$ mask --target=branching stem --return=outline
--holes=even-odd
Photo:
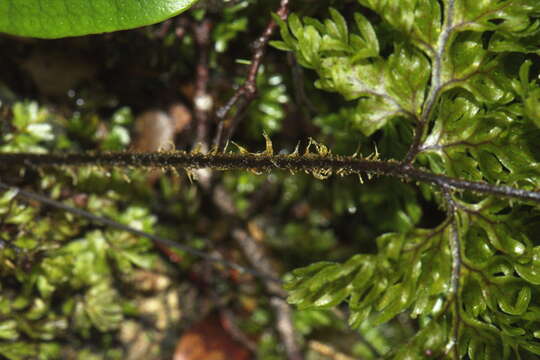
[[[425,102],[421,116],[418,120],[413,141],[409,150],[403,161],[406,164],[411,164],[420,150],[423,137],[426,130],[426,126],[432,113],[438,97],[445,84],[442,83],[443,57],[446,50],[453,29],[455,0],[449,0],[446,6],[444,16],[445,16],[442,30],[437,43],[437,46],[432,57],[432,72],[430,89]]]

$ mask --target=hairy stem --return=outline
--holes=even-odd
[[[133,153],[129,152],[116,152],[118,153],[56,154],[9,153],[0,154],[0,169],[27,167],[86,166],[92,165],[96,166],[128,168],[133,167],[145,167],[183,169],[188,171],[205,168],[216,170],[248,170],[260,173],[275,170],[287,170],[293,172],[307,172],[321,178],[334,174],[343,175],[353,174],[389,176],[411,181],[416,181],[431,184],[446,190],[464,190],[482,194],[492,195],[532,201],[540,204],[540,192],[526,190],[504,185],[495,185],[484,182],[470,181],[433,173],[405,164],[392,161],[386,161],[362,159],[333,155],[322,155],[310,153],[303,155],[268,155],[264,153],[254,154],[238,154],[226,153],[210,154],[174,152]]]

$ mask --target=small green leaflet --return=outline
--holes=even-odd
[[[0,0],[0,32],[22,36],[42,38],[57,38],[109,32],[139,27],[159,22],[174,16],[186,10],[199,0]]]

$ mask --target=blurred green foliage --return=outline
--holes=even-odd
[[[114,284],[119,276],[127,276],[135,268],[150,268],[155,259],[150,242],[122,232],[106,229],[88,228],[88,222],[69,214],[19,202],[14,191],[7,191],[0,198],[2,220],[0,261],[1,265],[1,337],[0,355],[12,359],[39,358],[48,359],[64,357],[66,350],[58,343],[50,343],[54,339],[77,337],[83,342],[93,337],[95,331],[109,332],[119,328],[131,301],[118,292]],[[13,105],[13,131],[3,135],[1,152],[23,151],[43,152],[57,148],[69,148],[71,144],[68,136],[52,129],[60,126],[65,120],[50,113],[32,101]],[[94,213],[108,216],[118,221],[145,231],[151,231],[156,220],[147,207],[132,205],[124,207],[118,202],[119,195],[109,188],[105,193],[85,195],[81,191],[87,209]],[[72,204],[77,194],[65,194],[65,184],[76,181],[99,191],[96,182],[112,175],[104,170],[95,169],[90,172],[84,169],[78,172],[39,176],[38,187],[50,193],[53,198],[65,199]],[[105,148],[118,149],[126,145],[124,137],[117,135],[129,133],[124,126],[128,124],[129,113],[122,109],[111,117],[110,132],[99,140]],[[123,358],[116,348],[105,348],[99,351],[105,358]],[[78,131],[87,125],[75,117],[67,129],[80,136]],[[37,174],[19,174],[26,177],[37,177]],[[131,179],[135,182],[144,179],[140,177]],[[86,132],[90,136],[96,133]]]

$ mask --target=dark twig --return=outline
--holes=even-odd
[[[208,92],[209,72],[208,60],[209,58],[210,32],[212,24],[208,18],[202,21],[193,25],[194,38],[198,48],[198,60],[196,70],[195,95],[194,98],[194,114],[196,121],[196,131],[195,144],[199,144],[203,147],[202,151],[206,152],[208,149],[209,117],[213,106],[213,100],[211,96]]]
[[[235,207],[233,199],[223,187],[218,185],[211,190],[210,187],[210,176],[206,176],[201,183],[202,188],[208,193],[211,193],[214,204],[221,211],[222,215],[231,218],[235,223],[232,233],[232,236],[248,261],[258,272],[279,278],[279,274],[274,270],[263,249],[244,229],[243,219],[238,213]],[[276,318],[276,325],[278,333],[284,346],[285,351],[289,360],[299,360],[303,359],[295,334],[292,318],[292,312],[285,299],[286,293],[280,284],[271,282],[261,278],[266,291],[270,297],[270,304],[274,311]]]
[[[155,244],[159,244],[168,248],[175,248],[190,254],[204,259],[208,261],[221,264],[239,271],[250,274],[257,277],[263,277],[266,281],[273,282],[277,284],[281,283],[280,278],[268,278],[266,274],[237,264],[223,259],[223,258],[209,255],[204,252],[183,244],[155,235],[148,233],[120,223],[105,217],[95,215],[82,209],[76,208],[54,200],[42,195],[33,192],[27,191],[17,187],[5,184],[0,182],[0,189],[5,190],[15,190],[17,195],[27,200],[36,201],[41,203],[73,214],[85,218],[94,223],[104,225],[142,237],[152,240]]]
[[[256,78],[264,57],[268,43],[277,27],[277,23],[271,19],[262,34],[253,45],[253,53],[245,82],[234,94],[225,105],[218,110],[216,115],[219,122],[214,144],[218,149],[222,150],[231,137],[246,109],[256,96],[257,92]],[[283,21],[287,18],[289,11],[289,0],[281,0],[279,8],[276,13]],[[237,107],[235,113],[231,114],[233,107]]]
[[[419,152],[424,134],[426,125],[426,121],[422,118],[418,118],[416,126],[414,132],[414,136],[413,141],[403,161],[403,163],[408,165],[412,164],[415,158]]]
[[[247,107],[256,96],[256,77],[264,56],[266,47],[277,25],[274,20],[271,20],[262,35],[254,44],[254,52],[246,81],[236,92],[226,105],[217,112],[219,122],[214,144],[218,149],[223,149],[224,144],[228,141]],[[264,251],[247,233],[243,228],[241,218],[237,212],[231,197],[221,186],[217,186],[212,189],[212,172],[199,168],[196,172],[201,186],[211,197],[214,203],[223,215],[231,217],[238,225],[234,228],[233,237],[248,260],[260,273],[279,275],[272,268],[266,258]],[[283,343],[288,360],[301,360],[302,356],[296,339],[292,319],[292,312],[290,307],[284,299],[286,295],[280,284],[262,279],[263,284],[270,296],[270,303],[276,316],[277,331]],[[195,116],[198,124],[196,142],[201,144],[203,154],[209,149],[207,140],[208,128],[209,108],[203,105],[199,110],[197,99],[213,99],[207,94],[208,72],[208,66],[207,59],[200,59],[197,68],[197,74],[195,102],[196,108]],[[208,48],[207,39],[202,35],[208,35],[204,28],[194,31],[200,37],[197,41],[199,49]],[[282,0],[277,15],[285,19],[288,12],[288,0]],[[230,117],[230,112],[235,105],[237,110],[234,115]]]
[[[246,335],[238,325],[238,319],[236,319],[236,315],[228,308],[222,308],[219,313],[222,326],[227,333],[232,336],[232,338],[240,343],[248,349],[253,353],[257,353],[257,344]]]
[[[245,229],[244,222],[242,218],[237,211],[233,200],[227,191],[221,186],[217,185],[212,189],[212,199],[215,205],[221,212],[223,216],[230,217],[235,223],[232,233],[233,238],[252,267],[261,273],[267,274],[271,277],[279,278],[279,274],[274,270],[263,249],[248,233]],[[295,330],[293,324],[291,308],[285,300],[286,294],[281,285],[261,278],[264,287],[270,298],[270,305],[273,309],[276,319],[276,327],[289,360],[299,360],[303,359],[295,334]],[[210,194],[210,176],[206,176],[200,184],[206,192]]]
[[[342,175],[351,174],[382,175],[431,184],[441,188],[470,191],[476,193],[512,198],[540,203],[540,191],[531,191],[504,185],[495,185],[478,181],[470,181],[434,173],[397,162],[361,159],[357,158],[332,155],[319,155],[311,153],[303,156],[287,155],[243,154],[220,153],[216,154],[208,154],[177,152],[164,152],[142,153],[118,152],[120,153],[54,154],[12,153],[0,154],[0,169],[27,167],[84,166],[96,165],[100,166],[126,168],[133,167],[180,168],[190,171],[206,168],[218,170],[233,170],[237,169],[261,172],[267,172],[273,170],[286,170],[294,172],[308,172],[319,176],[333,173]]]
[[[276,316],[276,321],[277,329],[282,341],[289,360],[299,360],[303,359],[296,337],[296,333],[292,321],[292,312],[290,307],[284,298],[286,294],[279,283],[262,280],[267,292],[271,295],[270,302]],[[241,246],[245,253],[249,254],[248,259],[254,268],[270,277],[278,275],[265,255],[264,251],[258,243],[253,239],[249,235],[244,229],[238,227],[234,229],[232,234],[237,243]]]
[[[272,276],[279,277],[279,274],[274,270],[263,249],[244,229],[244,221],[237,211],[233,200],[227,191],[223,187],[218,185],[211,189],[210,184],[211,173],[209,176],[205,176],[200,182],[201,186],[207,193],[211,193],[214,204],[221,211],[222,215],[230,218],[235,222],[232,233],[232,236],[248,261],[258,272]],[[281,285],[260,278],[270,298],[270,304],[274,311],[276,318],[276,325],[278,333],[284,346],[285,351],[289,360],[300,360],[303,358],[296,338],[292,318],[292,312],[289,306],[285,300],[286,294]]]
[[[208,65],[208,53],[210,29],[210,24],[207,20],[194,26],[194,32],[199,51],[199,59],[197,67],[195,98],[195,116],[197,123],[197,130],[195,144],[203,154],[208,151],[208,130],[212,99],[208,91],[209,70]],[[262,279],[263,284],[270,297],[270,303],[276,315],[276,325],[287,353],[289,360],[301,360],[302,358],[299,348],[295,339],[295,333],[292,322],[292,312],[285,300],[286,294],[279,283]],[[231,136],[233,130],[240,118],[241,114],[256,95],[256,76],[264,54],[264,50],[275,25],[271,25],[255,45],[255,52],[247,79],[245,83],[229,102],[227,114],[236,103],[238,108],[234,126],[227,130],[227,137]],[[279,274],[273,270],[263,251],[253,238],[249,236],[242,226],[238,224],[233,231],[233,237],[248,260],[257,271],[262,274],[275,275],[274,279],[279,278]],[[215,206],[219,209],[224,216],[230,217],[239,224],[243,223],[237,212],[232,199],[228,193],[219,185],[212,189],[212,172],[207,169],[197,169],[196,174],[204,191],[210,194]],[[222,310],[222,320],[226,320],[228,326],[224,326],[235,339],[247,346],[250,350],[255,351],[255,346],[234,324],[231,313],[226,310]],[[222,134],[225,114],[220,117],[218,112],[220,120],[218,135]]]

